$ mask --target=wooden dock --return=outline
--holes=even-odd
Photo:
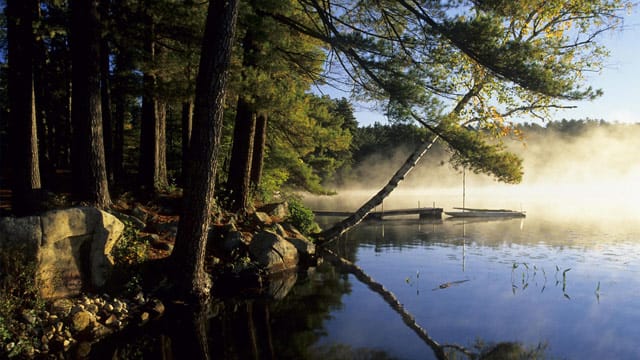
[[[373,211],[369,213],[365,219],[381,220],[388,217],[395,216],[417,215],[421,219],[439,219],[442,217],[443,209],[441,208],[424,207],[422,208],[392,209],[381,211]],[[313,210],[314,214],[320,216],[326,216],[347,217],[353,215],[355,212],[345,211],[337,211]]]

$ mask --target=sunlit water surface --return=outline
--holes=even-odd
[[[640,231],[637,208],[607,207],[570,203],[569,211],[560,211],[560,203],[548,198],[538,206],[528,204],[526,219],[483,221],[397,219],[363,223],[331,246],[335,252],[352,261],[392,293],[433,340],[442,345],[452,343],[477,353],[477,344],[485,347],[506,342],[517,343],[527,350],[542,349],[537,353],[545,358],[590,359],[640,359],[639,329],[640,319]],[[352,275],[342,272],[326,262],[316,269],[297,276],[297,282],[284,298],[262,297],[219,301],[215,303],[206,323],[208,350],[214,358],[344,359],[357,358],[425,359],[435,357],[434,351],[412,331],[382,297]],[[181,318],[168,316],[155,335],[147,328],[144,336],[162,340],[164,350],[168,338],[175,357],[191,347]],[[335,208],[346,203],[337,198],[328,203],[310,202],[316,208]],[[125,338],[118,341],[130,342],[129,348],[139,348],[140,339]],[[340,219],[321,217],[320,222],[326,226]],[[386,203],[387,209],[411,205]]]
[[[532,214],[525,219],[467,222],[447,219],[441,222],[387,221],[363,224],[335,246],[342,255],[353,260],[370,275],[392,292],[432,338],[441,344],[458,344],[471,349],[479,342],[490,344],[505,342],[518,342],[529,348],[543,347],[545,357],[580,359],[630,359],[640,357],[640,346],[638,342],[640,315],[640,227],[631,227],[625,222],[600,223],[559,221]],[[346,343],[354,347],[379,349],[394,357],[412,359],[434,354],[405,326],[398,315],[376,294],[351,276],[352,292],[342,298],[343,307],[333,312],[324,325],[328,334],[319,340],[319,344]],[[351,242],[357,244],[355,250],[350,250]]]

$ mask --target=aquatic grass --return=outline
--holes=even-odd
[[[540,294],[545,291],[548,280],[545,268],[543,267],[539,267],[535,264],[531,264],[524,262],[513,262],[511,268],[511,272],[512,292],[515,296],[518,290],[523,291],[527,289],[532,284],[540,288]],[[556,271],[554,275],[556,281],[554,286],[559,287],[562,282],[562,291],[564,298],[571,299],[567,291],[567,274],[572,268],[567,268],[562,271],[562,281],[559,277],[561,267],[555,264]],[[542,273],[542,283],[540,284],[536,277],[539,271]],[[521,271],[518,275],[517,271]]]

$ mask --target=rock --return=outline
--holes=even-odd
[[[270,276],[268,280],[268,295],[277,300],[280,300],[285,298],[294,286],[297,280],[297,271],[284,271],[274,275]]]
[[[110,328],[101,324],[97,323],[96,324],[92,330],[92,334],[94,338],[101,338],[112,334],[114,332]]]
[[[221,226],[212,226],[209,231],[208,236],[208,246],[214,255],[221,258],[229,260],[234,260],[247,254],[247,248],[243,234],[239,232],[234,224],[229,224]]]
[[[273,223],[273,221],[269,215],[263,212],[261,212],[257,211],[252,214],[253,221],[263,225],[269,225]]]
[[[315,244],[308,240],[304,238],[300,238],[286,237],[285,239],[290,243],[295,246],[297,250],[301,260],[309,264],[314,257],[316,253],[316,249]]]
[[[140,323],[144,323],[148,321],[150,317],[150,314],[147,312],[145,311],[140,314],[139,319]]]
[[[151,246],[156,249],[168,251],[171,251],[174,247],[170,244],[159,239],[161,238],[156,234],[148,234],[141,239],[144,241],[148,241]]]
[[[22,319],[27,323],[32,325],[35,324],[38,319],[33,310],[29,310],[25,309],[21,312]]]
[[[299,238],[304,238],[304,235],[297,229],[291,224],[287,222],[285,222],[284,224],[283,222],[283,227],[286,231],[294,236],[294,237]]]
[[[282,202],[278,203],[273,203],[264,205],[258,208],[258,212],[263,212],[269,215],[270,217],[275,218],[282,220],[286,219],[290,214],[288,204],[287,202]]]
[[[143,222],[143,223],[148,221],[149,217],[149,216],[148,212],[138,205],[133,208],[131,212],[132,216],[136,217],[137,218]]]
[[[160,300],[156,299],[152,299],[146,304],[145,309],[156,318],[161,316],[165,311],[165,307],[163,303]]]
[[[108,326],[110,326],[116,323],[118,320],[117,316],[115,314],[111,314],[105,321],[104,324]]]
[[[287,237],[289,235],[280,223],[274,223],[272,226],[272,228],[276,233],[277,234],[283,237]]]
[[[114,210],[109,209],[105,210],[105,211],[114,216],[124,223],[127,223],[134,227],[135,229],[139,231],[145,228],[146,226],[145,221],[140,218],[136,216],[132,215],[125,214]]]
[[[112,215],[98,209],[89,207],[79,207],[47,212],[38,217],[0,218],[0,250],[5,251],[13,249],[28,255],[26,260],[37,264],[36,277],[41,298],[52,299],[78,295],[83,288],[100,288],[105,284],[113,265],[111,251],[123,232],[124,224]]]
[[[91,343],[82,341],[84,342],[82,342],[78,343],[76,349],[76,358],[85,358],[90,355],[91,349]]]
[[[95,322],[95,318],[93,314],[87,311],[82,310],[76,313],[72,316],[71,321],[71,325],[73,330],[77,332],[81,332],[86,330],[91,325]]]
[[[273,273],[288,269],[294,268],[297,266],[299,259],[298,253],[295,246],[280,236],[274,233],[266,231],[261,231],[254,236],[249,246],[249,251],[253,259],[261,266],[265,268],[268,272]]]
[[[145,304],[146,300],[144,296],[143,292],[138,292],[133,299],[139,305]]]
[[[60,299],[58,299],[52,302],[52,303],[50,307],[50,312],[52,315],[50,318],[54,316],[58,317],[59,316],[67,316],[70,312],[72,307],[74,306],[72,301],[68,299],[64,298]]]
[[[86,310],[94,314],[97,314],[99,310],[99,309],[98,305],[91,303],[93,304],[90,304],[86,305]]]
[[[73,315],[81,311],[84,311],[85,309],[84,305],[82,304],[75,304],[71,309],[70,314]]]

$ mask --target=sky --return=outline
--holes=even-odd
[[[636,4],[631,12],[625,15],[623,29],[603,35],[600,40],[610,51],[610,56],[605,63],[605,67],[601,73],[592,75],[587,81],[595,89],[602,88],[604,95],[593,101],[574,102],[569,105],[577,105],[576,109],[557,110],[552,120],[571,119],[603,119],[609,122],[640,123],[640,4]],[[369,109],[364,105],[355,107],[355,116],[361,125],[370,125],[375,122],[386,123],[386,118],[380,113]],[[337,96],[349,96],[346,94],[337,94]]]

